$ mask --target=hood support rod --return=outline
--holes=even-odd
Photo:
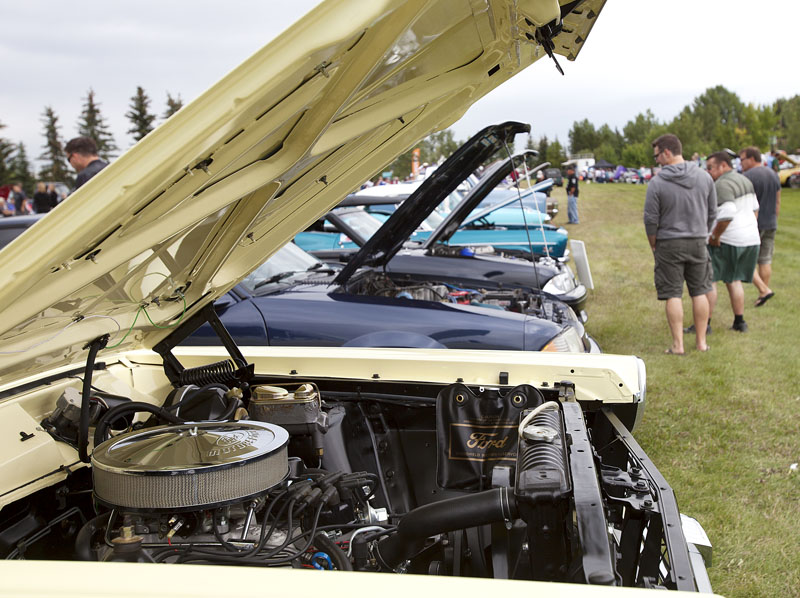
[[[92,378],[95,362],[98,352],[106,346],[109,339],[109,335],[105,334],[91,341],[82,348],[90,350],[89,352],[84,373],[80,414],[80,420],[78,442],[79,459],[85,463],[90,463],[90,457],[88,454],[88,442],[90,418],[90,399],[92,384]]]

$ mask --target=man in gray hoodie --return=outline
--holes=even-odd
[[[666,315],[672,338],[672,345],[665,353],[684,355],[683,334],[683,308],[682,304],[683,284],[685,280],[691,297],[697,350],[708,351],[706,336],[709,313],[708,293],[712,290],[712,268],[707,246],[709,231],[716,218],[716,193],[712,177],[692,162],[683,161],[681,141],[674,135],[666,133],[652,142],[655,162],[662,167],[658,175],[650,182],[647,190],[644,211],[645,230],[654,256],[654,278],[658,299],[665,301]]]

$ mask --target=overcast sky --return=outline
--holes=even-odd
[[[0,122],[7,126],[0,135],[14,142],[23,141],[31,159],[43,152],[41,115],[46,105],[52,106],[59,118],[61,136],[68,140],[76,134],[76,124],[87,90],[92,87],[119,146],[126,150],[132,143],[125,114],[138,84],[152,99],[151,111],[163,114],[167,92],[191,100],[313,7],[317,1],[191,0],[75,0],[55,3],[50,0],[0,0]],[[510,119],[531,122],[534,136],[558,137],[565,145],[572,122],[587,118],[598,126],[604,123],[620,128],[638,113],[649,109],[661,120],[669,120],[707,88],[722,84],[746,102],[762,104],[799,93],[797,26],[800,22],[800,0],[726,0],[609,0],[576,62],[560,61],[567,76],[561,77],[547,58],[540,61],[478,102],[454,127],[456,138],[465,139],[484,125]]]

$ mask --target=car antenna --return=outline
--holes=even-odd
[[[533,266],[535,284],[531,287],[541,289],[539,281],[537,265],[530,235],[519,185],[519,176],[513,176],[512,179],[517,192],[525,230]],[[504,139],[503,145],[509,157],[511,169],[511,172],[514,172],[516,168],[514,164],[513,157],[505,140]],[[547,252],[547,244],[545,241],[545,248]],[[527,175],[527,168],[525,165],[526,177]],[[530,186],[530,178],[528,182]]]

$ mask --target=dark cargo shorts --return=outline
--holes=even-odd
[[[680,238],[676,239],[657,240],[654,255],[655,260],[654,273],[654,280],[659,300],[682,297],[684,280],[687,286],[690,296],[694,297],[708,293],[712,288],[712,268],[705,238]]]
[[[774,250],[775,233],[776,233],[775,229],[769,230],[759,230],[761,241],[759,253],[757,260],[757,263],[761,265],[767,264],[771,264]]]

